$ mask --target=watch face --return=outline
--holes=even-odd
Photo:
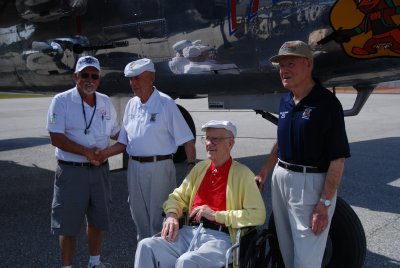
[[[328,207],[329,206],[331,205],[331,201],[326,199],[322,199],[321,197],[320,202],[324,204],[324,206]]]

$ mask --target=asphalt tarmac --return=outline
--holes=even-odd
[[[49,135],[45,129],[46,115],[51,98],[9,99],[0,100],[0,267],[61,267],[58,240],[50,232],[50,208],[52,197],[55,163],[53,146],[49,143]],[[400,267],[400,100],[400,94],[373,94],[358,116],[346,118],[347,133],[351,146],[351,157],[347,161],[339,195],[350,204],[361,220],[367,237],[367,254],[364,267]],[[206,99],[196,100],[176,100],[191,113],[196,125],[197,135],[196,147],[198,160],[206,158],[203,146],[200,141],[202,123],[212,119],[225,119],[233,121],[238,126],[238,136],[232,155],[239,161],[247,165],[256,173],[261,166],[276,138],[276,127],[251,111],[208,111]],[[136,245],[136,233],[127,204],[126,171],[113,171],[111,178],[113,190],[112,229],[103,236],[102,260],[110,263],[115,267],[132,267]],[[75,259],[75,267],[86,267],[88,258],[84,227],[78,238]],[[338,94],[345,107],[349,107],[355,95],[351,94]],[[112,169],[117,170],[122,166],[121,155],[110,159]],[[186,169],[185,164],[177,164],[178,182],[182,180]],[[271,210],[269,203],[270,194],[268,186],[263,193],[269,214]]]

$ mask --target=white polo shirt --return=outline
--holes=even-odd
[[[184,67],[189,64],[190,64],[190,61],[187,59],[181,56],[179,56],[172,58],[169,62],[169,67],[171,71],[175,74],[183,74],[184,72]]]
[[[82,107],[82,99],[76,87],[58,94],[54,97],[48,110],[47,123],[47,130],[50,132],[65,134],[67,138],[86,147],[104,149],[109,146],[110,136],[116,135],[120,129],[117,120],[117,115],[114,107],[109,97],[103,94],[96,92],[96,110],[89,105],[83,102],[86,118],[86,123]],[[57,159],[60,160],[78,162],[88,162],[85,156],[64,151],[56,147],[55,154]],[[94,111],[93,119],[89,129],[90,134],[94,139],[89,138],[85,133],[86,124],[90,122]]]
[[[127,145],[127,154],[135,156],[143,156],[166,155],[176,153],[177,147],[195,138],[174,101],[167,95],[154,88],[154,90],[148,101],[144,104],[141,103],[140,98],[136,96],[129,100],[126,107],[123,120],[123,125],[118,140],[121,143]]]

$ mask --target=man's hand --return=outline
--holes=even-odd
[[[168,241],[174,241],[176,238],[179,232],[179,221],[177,215],[174,213],[168,213],[166,217],[166,219],[163,225],[162,231],[161,232],[161,236]]]
[[[256,175],[255,178],[255,182],[256,182],[258,187],[260,191],[263,191],[264,190],[264,186],[266,178],[259,175]]]
[[[329,221],[328,214],[328,209],[330,209],[322,204],[323,203],[318,202],[313,211],[310,224],[312,230],[315,235],[319,235],[323,232],[324,232],[328,225]]]
[[[105,159],[105,157],[100,149],[96,148],[92,148],[94,149],[87,149],[86,157],[90,162],[90,163],[96,166],[98,166],[102,164]]]
[[[216,212],[206,205],[202,205],[195,208],[194,208],[189,216],[191,218],[196,218],[197,221],[200,221],[202,217],[203,217],[210,221],[215,221],[215,214]]]

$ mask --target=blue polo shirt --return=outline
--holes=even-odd
[[[340,102],[333,93],[317,83],[308,95],[296,105],[294,104],[292,91],[282,97],[280,104],[278,126],[277,132],[278,140],[279,159],[289,163],[317,167],[323,171],[327,171],[331,161],[342,157],[346,158],[350,156],[350,151],[347,137],[345,129],[344,116],[342,106]]]

